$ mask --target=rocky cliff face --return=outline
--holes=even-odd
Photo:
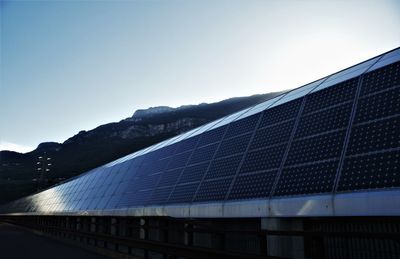
[[[38,177],[36,169],[37,157],[45,152],[52,160],[52,167],[47,179],[47,185],[52,185],[60,181],[77,175],[91,169],[148,146],[179,134],[221,117],[274,97],[280,93],[270,93],[272,94],[257,95],[248,97],[234,98],[211,104],[189,105],[176,108],[166,107],[153,107],[146,110],[137,110],[132,117],[116,122],[103,125],[88,131],[81,131],[61,144],[52,142],[42,143],[34,151],[24,154],[6,151],[0,151],[0,188],[2,192],[0,196],[0,203],[18,198],[34,192],[36,188],[35,181]]]

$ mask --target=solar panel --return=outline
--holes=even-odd
[[[181,168],[173,169],[165,171],[161,176],[161,178],[158,184],[158,187],[172,186],[175,185],[184,168],[182,166]]]
[[[361,97],[362,96],[369,94],[389,88],[400,85],[400,62],[396,62],[387,66],[373,71],[366,74],[364,77],[361,93]]]
[[[283,121],[295,118],[303,100],[303,98],[301,98],[283,104],[266,110],[263,112],[261,121],[259,127],[260,128],[262,128]]]
[[[382,120],[356,125],[352,130],[348,149],[347,150],[347,154],[349,155],[372,152],[387,149],[396,148],[400,146],[400,116],[398,116],[393,118],[393,117]]]
[[[272,188],[277,172],[276,170],[271,170],[273,171],[269,171],[258,173],[239,175],[236,179],[231,191],[230,191],[228,199],[232,200],[237,199],[262,198],[268,197]]]
[[[172,169],[182,167],[186,165],[187,161],[188,160],[190,155],[191,155],[192,151],[186,151],[188,152],[178,154],[173,156],[170,163],[168,164],[167,169]]]
[[[204,181],[201,185],[197,194],[194,200],[197,201],[207,201],[220,200],[224,200],[224,199],[229,188],[230,184],[232,180],[232,177],[228,177],[230,178],[227,178],[215,180]]]
[[[189,164],[193,164],[202,162],[210,160],[213,157],[216,150],[218,146],[218,143],[214,143],[216,144],[213,144],[201,147],[196,149],[191,156]]]
[[[180,184],[176,186],[169,199],[166,203],[180,203],[191,202],[192,199],[196,191],[199,184],[199,182],[195,182],[197,183],[184,184]]]
[[[198,148],[199,147],[213,143],[217,142],[221,140],[224,134],[227,127],[226,125],[221,127],[202,133],[198,144]]]
[[[79,177],[46,191],[19,200],[8,206],[10,211],[52,212],[111,209],[150,205],[267,198],[272,197],[285,197],[365,190],[396,188],[400,187],[399,165],[400,147],[400,53],[398,49],[379,57],[372,59],[284,94],[273,99],[238,112],[97,168]]]
[[[315,136],[305,138],[296,140],[292,143],[285,165],[292,165],[335,158],[339,158],[344,142],[344,138],[347,130],[340,130],[333,132]]]
[[[225,139],[228,138],[242,134],[250,131],[254,131],[260,115],[259,113],[254,115],[253,115],[234,122],[230,123],[226,133],[225,135]]]
[[[369,154],[358,156],[349,157],[345,159],[344,166],[339,183],[338,190],[343,191],[366,189],[400,187],[400,150]]]
[[[381,118],[398,114],[400,113],[400,101],[399,103],[400,95],[400,87],[392,89],[372,95],[361,98],[358,103],[356,112],[355,123],[359,123],[362,122]]]
[[[294,125],[294,119],[281,123],[275,124],[271,126],[257,130],[253,140],[250,147],[251,150],[266,147],[280,143],[289,141],[290,136]]]
[[[273,196],[297,195],[302,194],[323,193],[332,191],[337,170],[339,160],[324,162],[292,167],[288,168],[284,168],[281,174],[275,191]]]
[[[237,136],[239,137],[235,137],[222,141],[222,142],[216,154],[217,158],[235,154],[244,152],[246,150],[250,140],[252,133],[248,133],[248,134]]]
[[[179,183],[185,183],[199,181],[201,180],[206,172],[209,165],[209,161],[204,163],[188,166],[184,169],[183,173],[179,181]]]
[[[213,160],[208,171],[206,175],[206,179],[215,178],[220,177],[231,176],[235,174],[238,167],[243,156],[241,153],[240,155],[236,155],[219,159]]]
[[[187,151],[195,148],[197,142],[199,138],[198,134],[197,136],[191,137],[187,139],[180,141],[178,145],[177,146],[176,153],[179,153]]]
[[[339,84],[334,87],[326,88],[317,92],[308,95],[306,101],[303,113],[305,114],[311,112],[323,109],[324,108],[339,104],[344,102],[353,100],[355,95],[357,85],[359,78],[354,78],[349,80],[348,80]]]
[[[299,138],[333,130],[335,129],[347,127],[350,117],[353,104],[351,103],[346,103],[346,104],[335,106],[302,116],[299,123],[298,127],[296,131],[295,138]]]
[[[148,204],[164,204],[168,198],[173,188],[172,186],[167,186],[169,187],[164,187],[155,189],[147,203]]]
[[[287,144],[286,143],[280,145],[272,146],[264,149],[252,151],[247,153],[244,160],[243,164],[241,168],[241,173],[259,171],[263,170],[267,170],[277,168],[280,166]]]

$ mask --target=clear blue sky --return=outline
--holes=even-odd
[[[62,142],[81,130],[89,130],[101,124],[120,120],[132,115],[136,109],[162,105],[175,106],[217,101],[235,96],[242,96],[294,88],[394,48],[400,46],[400,1],[391,0],[329,1],[283,1],[200,1],[1,1],[0,149],[10,149],[25,151],[35,148],[40,142],[49,141]]]

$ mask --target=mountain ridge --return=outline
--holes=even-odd
[[[35,150],[25,153],[19,153],[11,151],[0,151],[0,186],[1,190],[0,203],[6,202],[35,192],[38,175],[36,168],[37,158],[45,153],[52,159],[52,165],[45,181],[44,187],[53,185],[65,180],[129,154],[202,125],[206,123],[272,98],[283,92],[272,93],[232,98],[209,104],[203,103],[196,105],[183,105],[176,108],[164,106],[152,107],[135,111],[132,116],[119,121],[100,125],[90,130],[82,130],[62,143],[52,142],[40,143]]]

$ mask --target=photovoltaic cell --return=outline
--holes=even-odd
[[[337,170],[339,160],[313,164],[287,168],[284,168],[281,174],[275,191],[274,196],[297,195],[301,194],[324,193],[332,191]]]
[[[247,132],[255,130],[256,125],[258,121],[260,115],[259,113],[254,115],[253,115],[237,121],[235,121],[229,124],[229,126],[225,135],[225,139],[242,134],[243,134]]]
[[[276,170],[272,171],[264,172],[253,174],[239,175],[236,179],[228,198],[229,199],[239,199],[260,198],[264,198],[268,197],[273,185],[277,172]]]
[[[282,121],[292,119],[296,117],[298,113],[298,111],[301,105],[303,98],[301,98],[283,104],[266,110],[262,113],[262,118],[259,127],[260,128],[275,124]]]
[[[200,187],[200,188],[195,198],[195,201],[207,201],[220,200],[224,200],[226,194],[229,188],[230,184],[232,180],[232,177],[228,178],[209,181],[204,181]]]
[[[134,191],[136,192],[126,193],[121,196],[121,200],[119,204],[117,206],[120,208],[130,207],[139,206],[144,206],[152,193],[152,189],[146,189],[148,190]]]
[[[188,160],[190,155],[193,152],[191,151],[186,151],[188,152],[178,154],[173,156],[170,163],[169,163],[167,168],[169,169],[173,169],[185,166],[187,161]]]
[[[206,132],[202,134],[201,134],[198,146],[199,147],[213,143],[217,142],[221,140],[225,132],[227,126],[225,125],[212,130]]]
[[[234,175],[235,174],[243,155],[242,154],[220,159],[213,160],[208,171],[206,175],[206,179],[222,177]]]
[[[353,100],[355,95],[357,85],[359,78],[354,78],[341,83],[333,87],[326,88],[322,90],[309,94],[307,97],[303,113],[304,114],[315,111],[341,103]]]
[[[135,182],[135,186],[136,188],[140,188],[141,190],[155,187],[161,175],[162,174],[158,173],[156,174],[148,175],[144,177],[139,179]]]
[[[320,133],[336,129],[341,128],[347,127],[350,117],[353,104],[351,103],[347,103],[339,106],[336,106],[303,116],[301,117],[295,136],[297,138],[303,137]]]
[[[344,167],[340,178],[338,190],[343,191],[366,189],[400,187],[400,150],[359,156],[351,157],[345,159]]]
[[[231,138],[222,142],[217,152],[216,157],[222,157],[235,154],[237,153],[241,153],[245,151],[249,143],[252,133],[248,133],[248,134],[238,136],[238,137]]]
[[[107,204],[105,208],[106,209],[113,209],[117,208],[118,204],[118,203],[121,199],[121,196],[119,195],[114,195],[110,197],[110,199]]]
[[[184,203],[191,202],[192,199],[196,191],[199,184],[199,182],[197,182],[195,183],[188,184],[182,185],[177,185],[167,203]]]
[[[276,124],[272,126],[257,130],[257,131],[251,144],[250,148],[251,150],[270,146],[276,144],[289,141],[290,135],[291,135],[294,124],[294,119],[290,120],[283,123]]]
[[[364,78],[361,90],[361,96],[367,95],[372,93],[396,86],[400,86],[400,62],[396,62],[387,66],[373,71],[366,74]]]
[[[150,204],[164,204],[168,198],[171,192],[173,187],[171,186],[168,187],[160,188],[155,189],[147,203]]]
[[[274,146],[260,150],[253,151],[247,153],[240,171],[241,173],[257,171],[273,169],[279,167],[282,160],[285,149],[287,145],[287,143],[276,146]]]
[[[352,130],[349,145],[347,149],[347,154],[350,155],[370,152],[400,147],[400,116],[397,117],[385,119],[355,126]]]
[[[197,135],[198,136],[191,137],[187,139],[183,140],[182,141],[178,143],[176,151],[176,153],[179,153],[187,151],[195,148],[196,144],[198,140],[199,136]]]
[[[205,162],[205,163],[198,164],[186,167],[184,170],[182,175],[179,181],[179,183],[185,183],[197,181],[200,181],[203,177],[206,172],[209,165],[209,162]]]
[[[201,147],[196,149],[191,156],[189,164],[193,164],[202,162],[210,160],[213,157],[216,150],[218,146],[218,143],[214,144],[213,144]]]
[[[180,175],[183,170],[183,168],[179,168],[177,169],[173,169],[163,172],[161,176],[160,182],[158,183],[158,187],[162,187],[175,185]]]
[[[285,165],[292,165],[328,159],[337,158],[340,156],[344,141],[346,130],[341,130],[326,134],[320,135],[315,136],[304,139],[297,140],[292,143]]]
[[[375,95],[365,97],[360,99],[358,103],[356,112],[355,123],[358,123],[376,119],[383,118],[389,116],[395,115],[400,113],[400,87],[398,87],[393,89],[379,93]]]

